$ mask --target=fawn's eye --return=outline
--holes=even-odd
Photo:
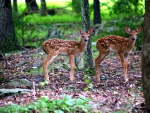
[[[84,36],[81,37],[84,38]]]
[[[128,34],[131,36],[132,36],[132,34]]]

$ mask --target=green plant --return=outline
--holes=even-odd
[[[13,17],[15,28],[16,34],[19,42],[21,46],[25,47],[26,46],[29,44],[30,46],[32,41],[32,43],[33,43],[37,42],[35,40],[37,37],[39,32],[36,26],[31,24],[31,22],[30,24],[31,18],[28,17],[24,18],[20,16],[20,18],[17,12],[16,14],[14,11],[13,16]]]
[[[117,14],[124,12],[125,13],[129,13],[130,11],[130,14],[138,14],[139,12],[139,14],[143,13],[143,10],[140,9],[143,9],[142,3],[144,3],[144,1],[142,0],[137,0],[139,1],[133,0],[124,1],[120,0],[117,0],[117,2],[113,1],[116,3],[113,5],[113,11]]]
[[[49,84],[49,82],[47,81],[43,81],[45,82],[40,82],[40,85],[43,86]]]
[[[127,111],[119,110],[114,112],[112,113],[129,113]]]
[[[66,113],[75,112],[73,113],[78,112],[90,112],[90,110],[92,107],[92,105],[88,103],[92,100],[83,96],[81,96],[78,98],[76,98],[74,99],[67,95],[62,95],[62,99],[50,100],[49,99],[47,96],[44,96],[35,102],[34,102],[31,104],[29,104],[25,106],[21,105],[23,106],[16,105],[18,104],[14,104],[1,108],[0,107],[0,112],[5,113],[26,113],[30,112],[37,111],[41,113],[50,113],[48,112],[55,113]]]
[[[5,113],[19,113],[19,111],[20,107],[16,104],[12,104],[9,106],[5,106],[7,107],[0,108],[0,112]]]
[[[84,89],[85,91],[89,89],[90,87],[90,89],[94,87],[92,86],[94,85],[90,84],[90,80],[89,77],[90,75],[94,75],[94,70],[92,69],[88,69],[88,68],[85,70],[84,81],[86,83],[86,87]]]
[[[73,11],[79,15],[81,11],[81,7],[79,7],[81,3],[81,1],[79,0],[72,0],[72,7]]]

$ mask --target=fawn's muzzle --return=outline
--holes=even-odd
[[[136,39],[137,38],[132,38],[132,41],[135,41]]]
[[[83,41],[88,42],[88,40],[86,39]]]

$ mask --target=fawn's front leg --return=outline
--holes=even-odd
[[[49,81],[48,68],[48,66],[57,55],[53,56],[49,54],[48,54],[44,61],[43,60],[42,66],[43,64],[44,75],[44,79],[47,81]]]
[[[100,63],[100,58],[101,60],[100,53],[99,55],[95,60],[95,79],[96,81],[100,81],[100,71],[99,67]]]
[[[95,77],[96,81],[100,81],[100,71],[99,66],[101,62],[105,57],[108,53],[104,53],[100,52],[98,56],[95,60]]]
[[[73,81],[74,81],[74,77],[75,71],[74,73],[75,64],[74,60],[75,56],[73,55],[69,55],[70,67],[70,80]]]
[[[124,72],[124,79],[126,83],[128,81],[128,77],[127,72],[128,63],[127,56],[129,55],[124,55],[123,53],[119,53],[119,54],[121,61]]]

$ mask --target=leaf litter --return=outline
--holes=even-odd
[[[70,82],[69,73],[68,57],[59,56],[55,59],[51,65],[49,65],[50,84],[40,85],[44,80],[43,70],[41,64],[45,56],[41,49],[28,49],[23,51],[8,55],[7,56],[8,67],[5,67],[5,61],[3,60],[0,61],[0,80],[1,86],[0,84],[0,89],[6,88],[15,88],[5,85],[10,81],[14,79],[22,79],[24,78],[36,84],[35,88],[31,87],[20,86],[17,88],[24,88],[33,89],[33,92],[22,94],[9,95],[4,97],[0,97],[0,107],[10,104],[15,103],[21,105],[25,105],[34,101],[43,96],[48,96],[52,100],[60,98],[64,94],[72,96],[73,98],[77,98],[81,95],[92,99],[93,112],[102,112],[102,113],[118,111],[137,112],[142,112],[145,108],[144,98],[142,90],[141,69],[141,52],[137,51],[133,52],[129,57],[129,61],[128,72],[129,81],[125,84],[123,77],[123,71],[120,60],[118,55],[114,54],[110,54],[104,59],[100,65],[101,71],[101,82],[94,82],[94,76],[90,76],[88,77],[90,81],[89,83],[84,82],[84,71],[80,70],[76,70],[75,78],[76,78],[74,82]]]

